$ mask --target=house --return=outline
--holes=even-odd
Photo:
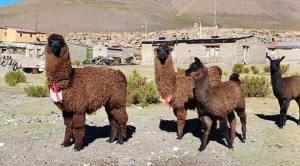
[[[300,62],[300,41],[274,41],[267,46],[269,56],[274,59],[279,58],[283,56],[285,56],[285,58],[284,62],[286,63],[290,63],[299,64]]]
[[[15,42],[19,43],[21,42],[25,43],[32,42],[45,42],[47,41],[46,37],[46,33],[34,31],[35,30],[30,30],[16,27],[8,26],[3,26],[1,27],[0,28],[0,41],[3,42],[10,43]]]
[[[15,27],[9,26],[4,26],[0,27],[0,53],[13,54],[19,54],[24,55],[31,58],[37,59],[41,57],[44,51],[44,48],[47,41],[46,34],[46,33]]]
[[[153,48],[157,46],[162,43],[167,43],[174,48],[173,56],[173,60],[175,64],[188,64],[193,62],[194,57],[200,58],[203,62],[208,64],[215,63],[221,63],[231,65],[238,63],[253,64],[258,64],[265,63],[266,47],[266,43],[262,40],[258,38],[251,35],[246,36],[236,37],[228,37],[212,36],[207,38],[195,39],[184,39],[186,38],[179,39],[175,38],[169,39],[161,38],[158,40],[146,40],[142,42],[142,64],[149,64],[153,65],[154,61],[153,52]]]

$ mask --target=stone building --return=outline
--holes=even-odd
[[[285,61],[284,59],[283,63],[298,64],[300,63],[300,41],[274,41],[267,46],[268,50],[268,55],[275,59],[280,57],[285,56]]]
[[[153,65],[154,61],[153,52],[154,47],[155,47],[162,43],[167,43],[174,47],[173,56],[173,60],[175,64],[188,64],[192,62],[194,57],[200,58],[203,62],[208,64],[217,63],[221,63],[231,65],[238,63],[253,64],[260,64],[266,62],[266,42],[256,37],[248,35],[249,36],[233,37],[227,37],[213,36],[208,38],[196,39],[187,39],[183,38],[181,39],[173,38],[169,39],[161,38],[158,40],[146,40],[142,42],[142,64],[148,64]]]

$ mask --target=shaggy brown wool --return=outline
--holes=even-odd
[[[155,72],[155,80],[156,86],[163,100],[170,97],[169,103],[173,108],[174,115],[177,117],[177,138],[180,139],[183,137],[183,131],[187,114],[187,109],[192,109],[192,110],[196,108],[196,103],[193,92],[194,86],[194,81],[192,77],[185,76],[184,72],[175,72],[170,49],[167,44],[162,44],[159,48],[155,48],[154,52]],[[214,66],[209,69],[209,73],[212,86],[217,85],[221,80],[222,70],[218,66]]]
[[[54,102],[62,111],[66,128],[64,141],[62,145],[65,146],[69,146],[73,135],[75,138],[74,150],[81,150],[85,131],[85,113],[90,114],[96,111],[104,105],[106,112],[107,112],[111,127],[111,136],[108,142],[113,142],[118,136],[118,143],[123,144],[123,138],[127,139],[126,130],[126,124],[128,120],[128,116],[126,112],[126,92],[127,84],[125,75],[121,71],[108,68],[89,67],[73,69],[71,65],[68,46],[64,43],[59,55],[55,55],[52,50],[51,44],[48,43],[45,48],[46,75],[49,87],[54,83],[57,89],[62,91],[62,102]],[[52,40],[55,42],[60,40],[64,41],[63,37],[58,34],[53,34],[49,36],[48,41]]]
[[[235,74],[231,75],[230,80],[219,84],[213,87],[210,84],[208,76],[208,71],[204,64],[197,58],[195,58],[195,62],[190,65],[190,68],[185,71],[186,75],[193,77],[195,82],[195,96],[197,103],[198,110],[201,115],[210,117],[212,120],[216,119],[220,119],[220,127],[228,144],[229,148],[234,148],[232,146],[236,133],[235,129],[236,127],[236,123],[235,116],[233,112],[235,110],[240,118],[242,129],[243,141],[247,140],[246,139],[246,122],[245,103],[244,90],[238,78],[239,76]],[[202,142],[199,150],[203,151],[207,143],[208,136],[210,132],[212,121],[208,119],[207,121],[204,121],[206,128],[202,137]],[[231,139],[229,136],[227,124],[227,120],[230,122],[231,132]]]
[[[280,63],[285,57],[283,56],[282,58],[278,59],[273,59],[272,61],[271,57],[267,56],[270,62],[270,67],[271,73],[270,71],[272,85],[273,89],[273,92],[278,101],[280,108],[280,114],[279,125],[278,123],[279,128],[283,128],[286,122],[286,116],[289,105],[291,100],[295,100],[297,102],[299,109],[299,114],[298,125],[300,125],[300,76],[296,76],[288,77],[283,78],[280,69]]]

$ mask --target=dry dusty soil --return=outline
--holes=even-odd
[[[37,98],[27,97],[23,89],[26,85],[43,84],[45,80],[44,74],[26,74],[28,82],[19,84],[15,87],[8,86],[4,81],[3,77],[0,77],[0,164],[5,166],[60,165],[64,166],[73,165],[79,166],[106,165],[226,165],[299,165],[300,157],[300,128],[297,124],[299,114],[296,102],[292,101],[288,113],[288,119],[286,125],[283,129],[279,129],[276,123],[278,119],[279,108],[276,100],[273,95],[265,98],[246,98],[247,126],[247,138],[246,143],[242,143],[239,138],[241,131],[239,122],[237,128],[237,136],[234,143],[234,151],[228,149],[217,129],[211,134],[209,143],[203,152],[198,151],[200,144],[199,134],[194,133],[197,120],[197,113],[193,110],[189,110],[185,128],[185,133],[182,140],[176,140],[176,119],[171,110],[163,103],[142,108],[137,106],[126,107],[129,116],[128,127],[128,133],[129,139],[122,145],[107,142],[110,132],[110,128],[105,112],[102,108],[95,114],[87,116],[86,125],[87,130],[84,140],[84,150],[77,152],[73,152],[73,146],[65,148],[60,146],[63,140],[65,128],[60,110],[51,102],[50,98]],[[154,73],[153,68],[135,67],[122,67],[126,74],[134,68],[138,69],[142,75],[153,79]]]

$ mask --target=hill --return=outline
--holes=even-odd
[[[213,0],[209,1],[201,0],[167,0],[169,1],[161,0],[69,0],[68,1],[62,0],[24,0],[23,2],[0,8],[0,14],[2,14],[2,25],[7,25],[23,27],[29,29],[34,29],[45,32],[110,32],[108,31],[123,32],[144,31],[143,27],[147,22],[147,31],[153,31],[171,29],[179,29],[193,26],[193,22],[198,22],[200,17],[203,22],[203,25],[210,26],[214,25],[214,17],[215,3]],[[259,28],[290,30],[300,30],[300,2],[296,0],[270,0],[266,1],[262,0],[239,0],[238,2],[234,0],[218,0],[216,5],[217,9],[217,24],[221,24],[228,27]]]

